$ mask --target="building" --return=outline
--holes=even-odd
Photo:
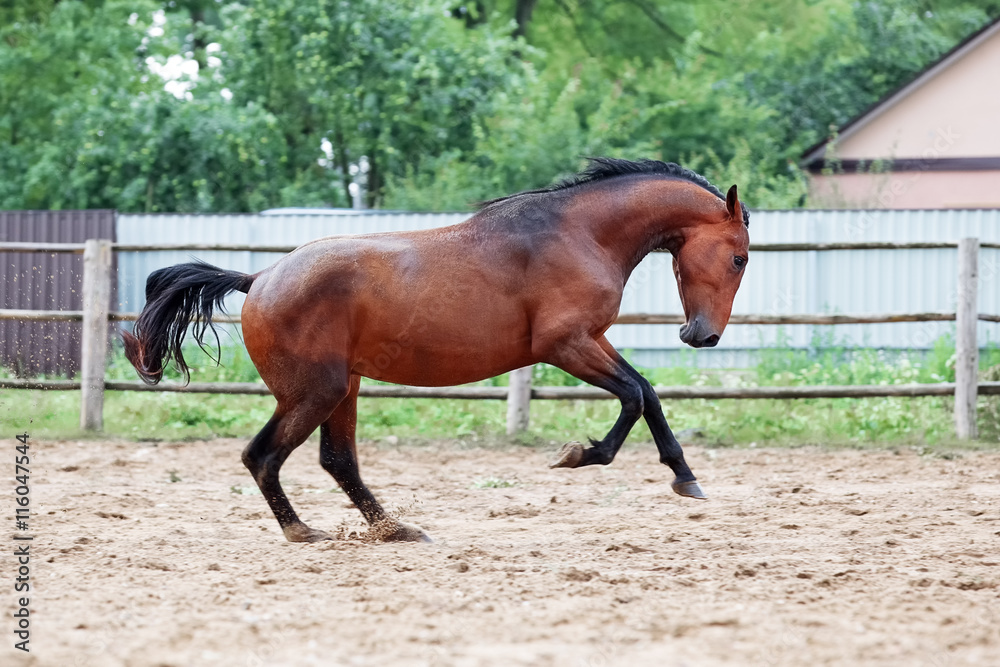
[[[803,153],[803,164],[811,174],[810,199],[812,207],[837,208],[941,209],[946,208],[1000,208],[1000,19],[997,19],[963,41],[916,77],[841,127],[834,139],[820,142]]]

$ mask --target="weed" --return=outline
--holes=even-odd
[[[471,488],[479,489],[494,488],[511,488],[519,485],[518,481],[494,477],[489,477],[476,480],[472,483]]]

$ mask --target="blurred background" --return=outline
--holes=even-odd
[[[699,171],[724,190],[734,183],[753,212],[750,229],[753,244],[800,244],[789,252],[754,252],[733,314],[782,323],[731,324],[717,349],[693,351],[681,345],[674,324],[616,324],[608,336],[651,380],[666,385],[782,386],[935,383],[955,381],[956,241],[967,236],[980,239],[976,336],[982,381],[1000,380],[1000,59],[1000,3],[996,0],[851,2],[844,0],[490,0],[220,1],[14,1],[0,6],[0,243],[78,243],[98,237],[115,241],[109,311],[132,315],[143,307],[146,276],[158,268],[190,259],[192,243],[245,248],[196,254],[220,266],[248,272],[264,269],[283,254],[245,249],[263,246],[289,248],[320,236],[442,226],[464,220],[478,201],[548,184],[580,170],[587,155],[664,159]],[[715,442],[848,440],[936,442],[953,437],[950,397],[685,402],[666,408],[683,425],[702,427]],[[83,263],[79,255],[0,251],[0,378],[78,378],[81,323],[24,318],[24,310],[79,311]],[[111,431],[191,436],[252,434],[271,409],[270,398],[161,396],[109,391],[107,413]],[[499,411],[448,400],[372,399],[362,427],[365,438],[389,433],[473,436],[503,431]],[[627,287],[621,313],[675,316],[681,311],[668,255],[652,254],[636,269]],[[21,389],[0,399],[7,414],[37,413],[52,435],[76,433],[76,393]],[[260,381],[240,342],[238,325],[223,336],[223,369],[192,347],[196,381]],[[568,421],[603,429],[618,414],[611,401],[573,407]],[[986,439],[1000,439],[1000,399],[979,397],[980,427]],[[135,380],[116,342],[109,353],[108,380]],[[539,365],[536,385],[578,384],[577,379]],[[543,433],[568,430],[556,416],[535,422]],[[866,323],[863,317],[908,315],[905,323]],[[846,313],[856,321],[827,327],[821,317]],[[227,303],[238,314],[241,294]]]
[[[465,211],[476,201],[539,186],[578,170],[583,155],[660,158],[680,162],[721,184],[737,182],[754,208],[787,208],[807,205],[872,207],[881,193],[810,193],[809,172],[838,167],[814,148],[1000,16],[997,0],[881,1],[811,0],[487,0],[227,1],[13,0],[0,9],[0,209],[109,208],[124,212],[253,212],[283,206],[365,207],[420,211]],[[891,135],[867,160],[909,157],[907,141]],[[998,62],[992,62],[993,79],[976,77],[980,95],[997,105]],[[945,106],[968,107],[976,100],[945,95]],[[915,141],[927,143],[926,128],[920,127]],[[976,146],[986,139],[959,132]]]

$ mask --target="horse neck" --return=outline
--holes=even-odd
[[[626,281],[633,270],[646,255],[655,249],[665,249],[676,254],[684,242],[688,230],[693,226],[707,223],[705,212],[707,207],[726,206],[714,195],[693,183],[672,179],[641,179],[625,188],[582,194],[579,222],[587,228],[592,237],[621,268]]]

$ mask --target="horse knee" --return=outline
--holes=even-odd
[[[622,407],[622,411],[628,415],[637,419],[643,414],[645,407],[645,401],[641,389],[635,386],[634,391],[629,391],[623,394],[620,398]]]
[[[253,474],[254,474],[259,467],[259,463],[253,451],[252,452],[253,444],[251,441],[244,449],[241,455],[241,459],[245,467]]]
[[[644,408],[644,413],[646,413],[660,409],[660,401],[652,385],[644,378],[640,377],[640,390],[642,395]]]
[[[241,459],[244,465],[251,473],[256,478],[258,471],[262,468],[266,454],[258,435],[245,447],[241,455]]]

